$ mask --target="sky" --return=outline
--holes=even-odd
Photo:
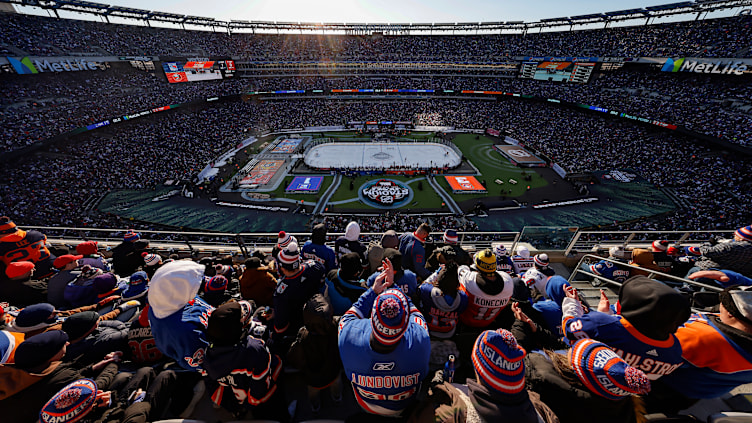
[[[628,9],[671,3],[679,0],[618,0],[588,0],[584,1],[544,0],[524,1],[494,0],[246,0],[242,1],[190,0],[100,0],[96,2],[141,9],[213,18],[220,20],[259,20],[264,21],[330,23],[436,23],[514,21],[534,22],[544,18],[552,18]],[[83,18],[77,14],[68,14],[72,18]]]

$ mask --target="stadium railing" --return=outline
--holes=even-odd
[[[709,241],[713,238],[726,236],[733,239],[733,230],[683,231],[646,231],[578,231],[564,252],[565,256],[575,255],[577,252],[590,251],[595,248],[602,248],[607,249],[612,246],[620,245],[626,248],[631,245],[645,246],[656,240],[667,240],[672,244],[693,244],[698,245]]]

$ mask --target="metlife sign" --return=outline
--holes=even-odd
[[[720,60],[712,62],[695,60],[688,58],[680,58],[674,59],[668,58],[661,69],[664,72],[687,72],[707,74],[734,75],[742,75],[748,71],[748,67],[743,61],[735,60],[727,60],[729,61]]]
[[[55,59],[51,60],[47,59],[37,59],[33,60],[28,57],[19,58],[5,57],[18,74],[33,74],[49,72],[73,72],[80,71],[103,70],[107,68],[106,64],[98,62],[87,61],[83,59]]]

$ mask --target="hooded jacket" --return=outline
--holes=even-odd
[[[302,370],[307,383],[314,388],[324,388],[333,382],[339,375],[342,366],[338,347],[337,325],[340,319],[333,317],[332,308],[323,295],[317,294],[306,303],[303,313],[305,326],[298,331],[297,338],[291,347],[287,357],[292,365]]]
[[[213,308],[197,296],[203,278],[204,266],[190,261],[180,260],[163,265],[155,274],[151,281],[148,293],[149,309],[149,319],[156,346],[165,355],[175,360],[186,370],[200,370],[209,343],[206,339],[206,331],[209,315]]]
[[[345,235],[338,238],[335,242],[335,246],[334,248],[338,262],[345,254],[353,252],[359,255],[362,265],[367,265],[368,263],[366,259],[366,246],[358,240],[361,231],[358,223],[353,221],[348,224],[346,228]]]
[[[563,300],[566,296],[564,292],[564,287],[570,285],[562,276],[555,276],[550,278],[546,286],[546,296],[550,299],[536,302],[532,307],[540,312],[545,322],[548,329],[556,335],[561,335],[562,310],[561,305]]]

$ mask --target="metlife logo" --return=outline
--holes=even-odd
[[[664,72],[688,72],[708,74],[735,75],[741,75],[748,71],[748,66],[741,61],[729,61],[725,62],[721,60],[714,62],[705,62],[683,58],[672,59],[668,57],[661,70]]]
[[[68,72],[98,70],[104,70],[108,67],[103,63],[87,61],[82,59],[76,59],[72,60],[68,59],[48,60],[49,59],[37,60],[32,60],[28,57],[24,57],[20,59],[9,57],[5,57],[18,74],[34,74],[48,72]]]

